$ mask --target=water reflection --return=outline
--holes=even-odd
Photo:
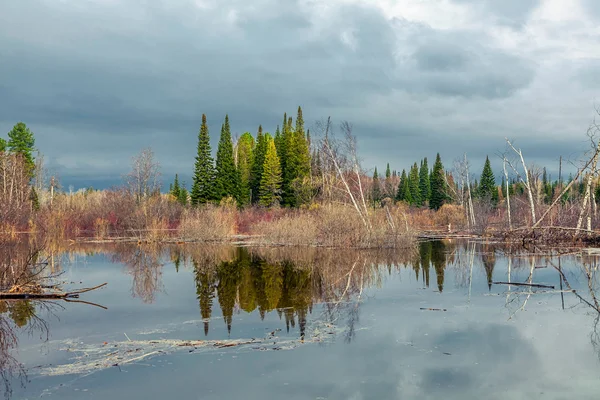
[[[507,348],[520,348],[524,354],[525,343],[515,343],[517,325],[504,325],[507,319],[526,321],[528,317],[523,311],[538,304],[539,299],[548,302],[560,296],[560,301],[541,311],[582,308],[594,317],[590,337],[592,347],[600,357],[598,279],[597,274],[599,254],[593,251],[579,249],[560,256],[556,250],[526,249],[491,243],[434,241],[420,243],[410,250],[362,251],[314,248],[242,248],[212,245],[183,245],[161,246],[128,244],[71,246],[68,252],[55,254],[53,258],[66,257],[72,259],[100,253],[121,266],[124,274],[114,277],[115,281],[126,281],[132,297],[139,300],[135,302],[148,309],[155,303],[169,303],[169,295],[181,288],[173,283],[190,282],[189,292],[182,293],[191,304],[193,315],[201,317],[200,328],[193,324],[194,334],[214,335],[226,329],[228,334],[241,332],[238,324],[252,320],[258,324],[269,315],[281,318],[281,327],[302,341],[311,337],[311,323],[322,320],[342,328],[338,331],[346,342],[357,341],[357,332],[370,316],[363,311],[367,296],[386,288],[387,279],[410,278],[393,287],[399,291],[392,311],[407,317],[408,324],[419,318],[439,319],[448,314],[423,311],[415,318],[414,309],[419,310],[420,302],[404,303],[411,295],[419,301],[438,302],[443,306],[445,301],[458,298],[467,306],[481,304],[503,313],[496,325],[477,326],[472,320],[451,332],[440,329],[437,336],[420,339],[424,348],[436,348],[459,341],[465,347],[453,346],[464,354],[475,354],[477,346],[484,347],[491,338]],[[23,374],[23,369],[13,357],[18,344],[19,330],[33,328],[43,333],[36,311],[40,306],[30,302],[0,302],[0,366],[3,376]],[[462,376],[449,374],[448,368],[428,368],[420,379],[438,386],[443,382],[459,382]],[[481,344],[457,336],[480,337]],[[148,322],[151,327],[160,322],[154,319]],[[453,313],[455,319],[465,318],[459,313]],[[245,319],[235,315],[252,314]],[[17,251],[23,259],[32,259]],[[130,304],[121,304],[126,311]],[[541,283],[548,287],[535,287]]]

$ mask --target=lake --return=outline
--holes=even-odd
[[[161,247],[135,244],[79,245],[44,253],[49,261],[47,272],[68,291],[107,283],[105,287],[81,294],[80,302],[0,301],[0,354],[5,397],[17,399],[49,398],[70,399],[167,399],[280,399],[596,399],[600,390],[600,345],[598,303],[596,299],[598,255],[592,250],[557,251],[510,248],[499,244],[461,241],[433,241],[420,243],[411,249],[378,251],[307,248],[251,248],[209,245],[175,245]]]

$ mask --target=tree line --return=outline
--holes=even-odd
[[[228,114],[221,127],[216,159],[212,158],[209,132],[206,115],[202,114],[202,123],[199,131],[192,186],[190,193],[180,182],[177,174],[170,188],[170,193],[183,204],[191,203],[192,207],[229,198],[234,199],[240,207],[252,204],[266,206],[281,205],[291,207],[297,207],[304,203],[303,191],[310,190],[311,165],[310,142],[310,133],[305,130],[302,110],[299,106],[294,126],[292,118],[284,114],[282,125],[278,126],[274,135],[264,131],[260,125],[255,139],[249,132],[242,134],[234,147]]]

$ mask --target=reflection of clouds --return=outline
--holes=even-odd
[[[482,326],[470,325],[457,331],[441,332],[436,335],[426,336],[424,340],[418,340],[420,346],[433,351],[448,358],[440,360],[441,365],[425,366],[421,372],[420,388],[424,394],[435,394],[439,392],[455,392],[475,394],[480,393],[483,397],[493,387],[500,388],[506,385],[513,386],[527,380],[529,371],[534,371],[536,375],[541,373],[539,358],[536,351],[531,342],[520,333],[516,327],[508,325],[490,324]],[[439,352],[446,352],[452,354],[448,356]]]

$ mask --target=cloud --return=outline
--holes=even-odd
[[[594,89],[593,77],[574,67],[571,50],[574,40],[591,55],[599,34],[589,30],[583,40],[576,25],[558,25],[535,14],[546,3],[529,1],[479,2],[465,0],[420,2],[403,0],[403,8],[352,0],[244,1],[158,1],[146,6],[132,0],[86,1],[26,0],[0,3],[0,132],[7,132],[19,119],[28,123],[36,134],[37,144],[66,184],[104,177],[117,183],[133,155],[147,145],[154,148],[166,176],[191,174],[195,146],[202,113],[207,114],[214,147],[223,117],[228,112],[234,133],[255,132],[259,124],[273,133],[284,112],[292,113],[302,104],[307,123],[331,115],[334,121],[354,121],[366,168],[374,167],[376,160],[390,161],[397,170],[412,164],[415,157],[430,156],[439,150],[447,163],[467,150],[478,161],[502,148],[504,135],[522,139],[526,152],[535,153],[540,145],[534,138],[544,136],[545,159],[559,156],[565,136],[582,132],[579,123],[590,121]],[[451,3],[454,14],[439,14],[437,6],[448,8]],[[510,28],[506,21],[527,25],[527,30]],[[583,91],[578,82],[590,81]],[[578,147],[567,143],[569,152]]]

